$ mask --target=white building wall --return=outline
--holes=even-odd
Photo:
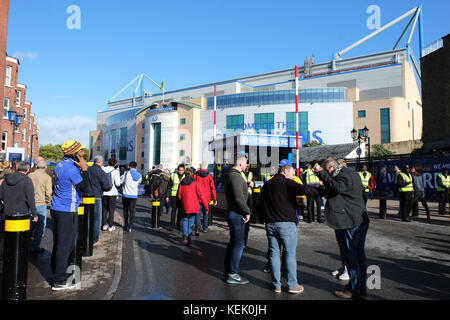
[[[148,132],[146,135],[146,140],[150,143],[146,145],[145,154],[148,154],[148,160],[147,164],[150,169],[153,165],[153,151],[154,139],[153,124],[157,123],[161,123],[161,150],[160,161],[163,166],[171,170],[176,167],[176,163],[178,156],[178,138],[179,134],[178,123],[178,112],[164,112],[162,113],[146,116],[146,131]]]

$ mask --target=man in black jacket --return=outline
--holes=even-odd
[[[335,295],[342,298],[351,299],[366,298],[367,294],[366,280],[367,276],[367,260],[364,247],[369,224],[369,219],[366,210],[363,198],[363,186],[360,178],[357,173],[337,163],[335,159],[329,158],[323,163],[323,169],[318,164],[314,168],[319,178],[325,184],[327,200],[325,208],[325,216],[327,225],[334,229],[340,246],[344,249],[344,254],[350,279],[344,291],[335,291]]]
[[[99,235],[101,226],[102,218],[102,201],[103,191],[107,191],[111,190],[112,186],[105,171],[102,169],[104,158],[100,155],[94,156],[94,165],[88,168],[88,172],[90,184],[90,188],[91,196],[95,196],[95,204],[94,213],[93,241],[94,247],[100,246],[104,243],[99,240]]]
[[[38,217],[35,205],[35,200],[33,183],[27,175],[29,171],[30,167],[29,163],[22,161],[18,163],[18,169],[17,171],[6,175],[4,180],[0,187],[0,200],[3,200],[4,209],[3,214],[27,213],[31,211],[33,218],[33,222],[37,222]]]
[[[230,284],[246,284],[250,282],[239,274],[239,266],[243,251],[246,245],[249,230],[250,210],[247,204],[248,194],[248,183],[242,178],[241,174],[245,169],[247,165],[247,158],[242,155],[238,155],[234,165],[225,178],[225,184],[224,188],[227,204],[227,221],[230,231],[230,240],[227,247],[224,260],[225,267],[224,274],[225,281]]]
[[[297,213],[297,196],[305,195],[313,197],[318,196],[317,188],[302,185],[294,181],[295,169],[289,165],[284,165],[274,177],[265,183],[261,191],[260,201],[258,206],[258,210],[260,221],[265,223],[267,236],[269,241],[269,256],[272,274],[272,280],[273,288],[276,293],[281,293],[281,287],[280,248],[283,244],[285,254],[283,255],[284,261],[287,271],[287,276],[288,292],[296,294],[304,291],[303,286],[299,285],[297,281],[297,266],[296,249],[298,240],[297,227],[298,220]]]

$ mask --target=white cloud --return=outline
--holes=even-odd
[[[37,119],[39,131],[39,145],[54,144],[61,144],[68,140],[75,140],[85,145],[89,148],[89,130],[95,130],[96,126],[96,120],[76,115],[72,117],[50,117],[39,119]]]
[[[15,57],[19,59],[25,58],[30,60],[34,60],[37,59],[38,55],[38,53],[36,52],[23,52],[19,51],[14,54],[13,57]]]

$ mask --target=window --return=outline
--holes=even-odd
[[[141,157],[144,158],[145,154],[144,152],[141,152]]]
[[[112,130],[111,131],[111,157],[117,158],[116,157],[116,151],[117,145],[116,147],[117,141],[117,131],[118,130],[114,129]]]
[[[26,128],[23,128],[22,135],[22,141],[26,141]]]
[[[381,143],[390,143],[390,109],[388,108],[383,108],[385,109],[380,109],[380,124],[381,134]]]
[[[142,137],[141,142],[144,143],[145,141],[145,137]]]
[[[119,152],[119,160],[126,160],[127,158],[127,129],[126,127],[120,129],[120,138],[119,143],[120,147]]]
[[[185,152],[184,150],[180,150],[179,155],[180,157],[184,156]]]
[[[263,113],[259,114],[255,114],[254,121],[255,130],[257,133],[270,134],[272,133],[272,129],[274,129],[274,113]]]
[[[143,122],[142,125],[142,129],[145,129],[145,122]]]
[[[308,112],[299,112],[299,137],[302,139],[301,144],[305,144],[309,141],[308,130],[309,132],[308,119]],[[296,127],[295,112],[287,112],[286,117],[286,135],[296,136]]]
[[[181,134],[180,137],[180,141],[184,141],[185,139],[185,134]]]
[[[144,170],[144,164],[141,164],[141,170]]]
[[[243,131],[244,129],[244,115],[242,114],[240,115],[233,115],[227,116],[226,121],[226,125],[227,133],[232,134],[238,133]]]
[[[3,117],[7,119],[8,119],[8,114],[10,102],[9,98],[5,98],[4,101],[4,113]]]
[[[358,135],[361,137],[365,136],[364,135],[364,130],[362,129],[358,129]]]
[[[20,106],[21,92],[19,90],[15,90],[16,98],[16,106]]]
[[[24,120],[28,119],[27,118],[27,109],[25,106],[24,111]]]
[[[185,118],[181,118],[180,121],[180,125],[185,125],[186,123],[186,119]]]
[[[100,146],[97,146],[97,150],[99,153],[100,150]]]
[[[358,113],[358,118],[365,118],[366,116],[366,111],[364,110],[359,110]]]
[[[12,68],[9,66],[6,67],[6,72],[5,85],[7,86],[11,86],[11,72]]]
[[[7,137],[8,133],[6,132],[2,132],[1,141],[1,151],[6,151],[7,143]]]

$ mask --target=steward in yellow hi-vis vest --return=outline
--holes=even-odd
[[[370,187],[371,173],[367,171],[368,169],[367,165],[364,164],[362,167],[362,171],[359,171],[358,173],[361,179],[361,180],[363,187],[363,198],[366,205],[367,205],[368,197],[369,197]]]
[[[413,180],[410,171],[409,165],[405,165],[402,170],[397,176],[397,185],[399,189],[400,195],[400,201],[404,203],[401,207],[401,211],[402,221],[409,222],[411,221],[409,217],[410,213],[412,209],[413,201],[413,192],[414,194]]]
[[[180,182],[185,178],[184,171],[185,173],[185,168],[184,164],[180,164],[177,168],[177,171],[172,173],[168,188],[170,189],[170,197],[165,200],[169,202],[169,207],[168,214],[170,214],[171,219],[169,228],[167,229],[171,230],[176,227],[181,231],[181,214],[178,203],[177,198],[177,194]]]
[[[436,178],[437,191],[439,203],[439,214],[443,215],[447,213],[446,212],[447,203],[449,203],[450,181],[450,177],[448,174],[448,170],[449,169],[445,168],[442,170],[442,174],[439,174]]]
[[[313,197],[311,196],[307,197],[307,216],[305,220],[308,224],[314,221],[314,206],[316,207],[317,221],[322,224],[325,221],[321,217],[321,211],[322,201],[321,197],[317,194],[317,195]],[[307,169],[305,170],[304,177],[303,181],[309,186],[320,187],[320,180],[317,176],[313,170],[312,164],[308,163],[306,166]]]

